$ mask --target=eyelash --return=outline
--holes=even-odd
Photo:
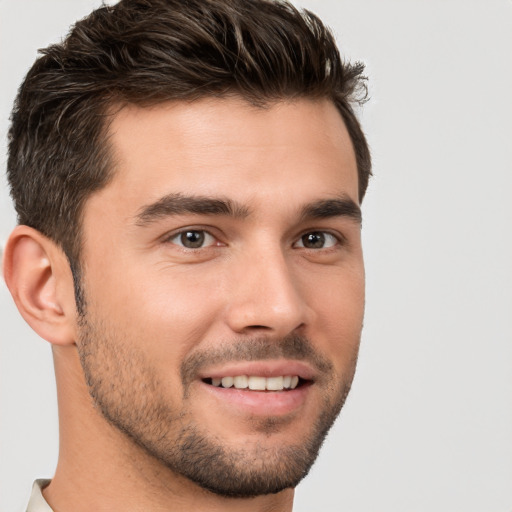
[[[183,250],[190,251],[197,251],[201,249],[205,249],[209,247],[217,245],[221,245],[221,243],[211,243],[205,246],[196,247],[196,248],[187,247],[182,244],[180,244],[173,241],[177,239],[188,233],[201,233],[207,237],[211,237],[213,240],[218,242],[218,238],[206,229],[202,228],[187,228],[171,234],[165,237],[164,242],[168,243],[172,243],[179,247]]]
[[[194,251],[194,252],[214,246],[225,245],[219,242],[217,237],[204,228],[186,228],[167,236],[163,241],[167,243],[172,243],[186,251]],[[309,230],[301,234],[293,244],[293,248],[298,246],[296,245],[302,242],[302,246],[297,247],[310,251],[325,251],[332,250],[340,246],[346,245],[347,239],[341,234],[319,229],[317,230]],[[205,237],[210,237],[219,243],[210,243],[206,246],[202,245],[198,247],[187,247],[181,243],[182,244],[173,241],[188,233],[202,233]],[[304,246],[304,237],[309,235],[322,235],[326,238],[330,238],[335,242],[330,247],[309,248]]]
[[[293,245],[297,247],[297,244],[302,243],[302,246],[298,246],[301,248],[312,251],[321,250],[327,251],[328,250],[332,250],[339,246],[343,245],[345,241],[344,236],[323,230],[314,230],[312,231],[308,231],[302,234]],[[314,248],[309,248],[304,246],[304,238],[313,235],[322,235],[326,243],[329,237],[334,243],[330,246],[326,247]]]

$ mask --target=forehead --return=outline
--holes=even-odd
[[[216,196],[237,195],[236,199],[243,202],[258,199],[271,201],[277,195],[285,193],[291,201],[296,195],[307,201],[307,195],[344,193],[357,202],[357,168],[351,141],[340,114],[331,101],[303,99],[291,102],[274,102],[265,107],[256,107],[237,97],[221,99],[207,99],[191,102],[169,102],[149,108],[142,108],[131,105],[125,107],[116,114],[109,128],[109,134],[115,168],[113,181],[97,194],[110,202],[135,206],[153,201],[165,194],[176,193]]]

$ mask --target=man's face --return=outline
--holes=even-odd
[[[126,107],[116,115],[110,129],[115,165],[114,180],[88,200],[84,211],[83,288],[86,304],[77,343],[89,389],[102,414],[161,464],[212,491],[223,495],[246,496],[275,492],[296,485],[310,467],[349,390],[355,369],[364,309],[364,272],[361,247],[356,161],[349,137],[335,105],[327,101],[302,100],[276,103],[262,110],[236,98],[165,104],[150,108]]]

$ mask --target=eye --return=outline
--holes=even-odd
[[[203,230],[191,230],[186,230],[176,234],[169,238],[168,241],[182,247],[189,249],[197,249],[212,245],[215,243],[215,239],[212,235],[207,232]]]
[[[295,243],[295,247],[310,249],[324,249],[333,247],[338,244],[339,240],[333,235],[329,233],[321,231],[314,231],[302,235],[300,239]]]

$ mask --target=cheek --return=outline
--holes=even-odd
[[[344,369],[353,364],[358,350],[363,322],[365,301],[365,288],[364,269],[361,263],[348,271],[344,271],[332,276],[327,280],[323,281],[322,286],[318,287],[314,297],[315,316],[316,320],[312,330],[312,336],[316,338],[326,353],[338,368]]]
[[[117,268],[110,272],[98,269],[97,275],[88,274],[86,284],[88,307],[95,318],[101,318],[108,324],[123,332],[123,339],[116,342],[132,346],[137,349],[143,348],[147,357],[156,368],[161,368],[168,373],[169,367],[176,368],[189,351],[208,335],[208,331],[217,316],[217,301],[215,297],[215,283],[202,280],[201,284],[193,276],[163,268],[155,269],[146,264],[145,271],[133,271],[129,268]]]
[[[358,258],[357,260],[336,268],[328,268],[323,271],[304,273],[302,277],[302,292],[308,299],[317,316],[321,317],[327,326],[345,325],[349,327],[353,325],[360,328],[364,312],[365,296],[365,276],[362,258]]]

